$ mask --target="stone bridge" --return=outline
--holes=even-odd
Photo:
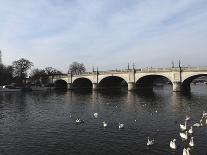
[[[87,72],[77,75],[73,75],[69,74],[65,75],[58,75],[54,76],[53,81],[54,85],[59,85],[63,84],[67,85],[68,89],[79,89],[90,88],[94,90],[110,88],[118,88],[122,86],[127,86],[129,91],[139,89],[153,89],[153,81],[158,78],[162,77],[167,79],[171,83],[173,87],[173,91],[177,92],[178,91],[189,91],[191,82],[195,79],[202,76],[207,76],[207,67],[177,67],[173,68],[158,68],[136,69],[132,69],[120,71],[101,71]]]

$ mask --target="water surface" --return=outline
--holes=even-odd
[[[185,115],[190,115],[191,119],[188,123],[188,127],[192,124],[199,121],[202,115],[203,110],[207,110],[207,85],[192,86],[191,93],[181,94],[183,93],[173,93],[169,86],[155,88],[154,92],[129,92],[125,90],[119,91],[104,91],[100,92],[86,91],[83,92],[77,91],[30,92],[26,93],[16,92],[18,93],[10,92],[0,93],[0,154],[7,155],[60,155],[102,155],[111,154],[124,155],[129,154],[133,155],[137,154],[142,155],[155,155],[182,154],[182,149],[188,145],[189,141],[183,142],[179,135],[180,131],[179,127],[179,123],[184,123]],[[195,146],[190,152],[195,155],[203,155],[207,154],[207,124],[200,128],[196,128],[194,134]],[[169,147],[169,143],[172,138],[176,138],[178,147],[176,151],[172,151]],[[146,146],[148,136],[155,139],[155,144],[150,147]],[[78,125],[74,123],[77,118],[83,119],[84,123]],[[118,129],[118,122],[125,123],[124,129]],[[99,116],[96,120],[93,116],[93,112],[98,112]],[[103,120],[109,124],[105,129],[102,125]]]

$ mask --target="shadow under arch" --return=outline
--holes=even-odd
[[[92,89],[92,83],[89,79],[85,78],[79,78],[75,80],[74,79],[72,86],[73,89]]]
[[[109,76],[104,78],[99,82],[98,87],[100,89],[117,89],[126,88],[128,87],[127,83],[123,78],[116,76]]]
[[[170,79],[164,76],[160,75],[147,75],[142,77],[136,81],[136,89],[142,91],[149,90],[153,91],[153,88],[159,87],[163,87],[165,85],[172,85],[172,83]]]
[[[54,83],[55,89],[67,89],[67,82],[65,80],[59,79],[61,80],[56,80]]]
[[[182,82],[182,89],[185,91],[190,91],[191,90],[191,86],[190,86],[192,82],[196,79],[200,77],[207,77],[207,74],[197,74],[199,75],[194,75],[189,77]]]

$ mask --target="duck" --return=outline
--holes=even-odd
[[[95,113],[93,114],[95,118],[98,118],[98,113]]]
[[[189,153],[190,148],[188,147],[186,150],[184,147],[183,151],[183,155],[190,155],[190,151]]]
[[[119,123],[119,129],[120,129],[124,128],[124,124],[123,123]]]
[[[182,130],[186,130],[187,126],[187,121],[185,119],[185,124],[184,125],[180,124],[180,129]]]
[[[191,126],[191,127],[188,131],[188,133],[192,134],[193,132],[193,126]]]
[[[176,139],[174,139],[170,141],[170,148],[172,149],[176,149],[177,147],[175,141],[176,143]]]
[[[107,127],[108,125],[104,120],[103,125],[103,127]]]
[[[180,137],[185,140],[189,139],[188,138],[187,132],[188,134],[187,130],[185,133],[180,133]]]
[[[194,145],[194,140],[193,139],[195,138],[191,137],[189,144],[189,146],[193,147]]]
[[[148,136],[147,146],[150,146],[154,144],[154,139],[150,140]]]

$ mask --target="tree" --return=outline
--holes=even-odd
[[[46,67],[45,70],[46,75],[51,76],[51,83],[53,83],[53,79],[55,75],[62,74],[64,74],[62,72],[54,68],[50,67]]]
[[[85,67],[83,63],[74,62],[70,65],[69,70],[69,72],[72,74],[77,74],[75,75],[80,74],[86,71]]]
[[[13,79],[13,67],[11,66],[6,66],[2,64],[0,64],[0,85],[6,85],[11,83]]]
[[[47,75],[44,69],[40,69],[36,68],[37,69],[33,69],[30,73],[30,77],[31,81],[35,83],[36,85],[41,84],[39,85],[44,84],[48,81],[46,80],[48,80]]]
[[[22,58],[18,60],[13,62],[12,65],[14,69],[14,75],[20,79],[20,83],[21,85],[23,81],[27,76],[27,72],[33,65],[33,63],[26,59]]]

